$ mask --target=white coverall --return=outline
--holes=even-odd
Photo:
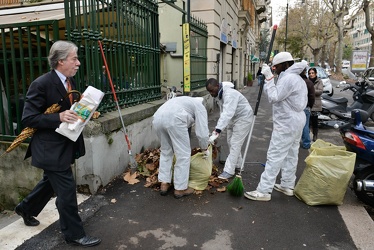
[[[173,98],[164,103],[156,112],[153,117],[153,126],[160,140],[161,146],[161,150],[158,179],[161,182],[171,183],[172,175],[174,178],[174,186],[175,190],[184,190],[188,188],[191,151],[188,129],[190,127],[195,123],[195,132],[198,139],[200,148],[203,149],[208,149],[209,132],[208,125],[207,113],[206,109],[202,103],[201,99],[187,96],[180,96],[182,97]],[[174,166],[174,177],[172,171],[172,165],[174,154],[176,158],[176,162]]]
[[[305,82],[299,75],[303,70],[308,65],[304,62],[294,64],[285,71],[281,72],[275,85],[273,78],[264,85],[264,91],[268,97],[269,102],[272,103],[273,115],[273,130],[267,154],[267,160],[265,169],[261,176],[260,183],[258,184],[257,191],[263,193],[271,193],[275,184],[277,176],[281,170],[281,181],[280,185],[285,188],[294,189],[296,177],[296,172],[298,160],[299,144],[304,126],[306,121],[306,117],[303,110],[307,104],[307,88]]]
[[[226,84],[223,81],[222,88],[219,92],[217,98],[216,96],[217,103],[220,109],[220,116],[215,128],[221,130],[221,131],[227,128],[227,141],[229,148],[229,154],[225,162],[224,171],[230,174],[235,174],[235,168],[240,168],[242,161],[241,148],[250,130],[253,119],[253,111],[247,99],[238,91],[232,88],[230,84]]]

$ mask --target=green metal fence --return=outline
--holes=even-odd
[[[59,39],[59,22],[55,20],[44,21],[14,24],[0,25],[0,31],[1,35],[0,42],[0,86],[1,90],[0,101],[0,120],[1,136],[2,140],[10,140],[22,130],[20,118],[22,113],[24,100],[28,87],[33,79],[46,72],[49,68],[47,58],[53,40]]]
[[[77,44],[79,48],[78,55],[82,65],[75,77],[78,90],[83,92],[87,86],[91,85],[105,92],[103,100],[98,109],[102,113],[115,110],[116,106],[109,85],[109,80],[103,67],[104,63],[99,50],[98,41],[102,41],[109,70],[111,74],[119,104],[123,107],[131,106],[161,98],[158,14],[157,0],[124,0],[120,1],[76,0],[72,1],[64,0],[65,19],[12,24],[0,25],[0,84],[2,92],[0,99],[0,134],[1,140],[12,140],[22,129],[20,120],[25,96],[29,85],[36,78],[49,70],[47,58],[52,42],[58,40],[70,40]]]
[[[157,0],[134,0],[112,1],[81,0],[68,2],[65,8],[67,39],[76,43],[80,48],[79,54],[84,70],[80,70],[76,76],[82,89],[88,84],[107,92],[99,108],[100,112],[112,111],[116,109],[112,94],[110,90],[109,80],[105,72],[104,64],[98,46],[98,40],[102,41],[106,59],[120,105],[124,107],[131,106],[161,98],[159,57],[160,53],[159,42],[158,13]]]
[[[202,21],[198,20],[198,19],[191,16],[190,19],[190,53],[191,67],[190,71],[191,75],[191,89],[194,90],[204,87],[207,79],[207,43],[208,33],[206,24]]]

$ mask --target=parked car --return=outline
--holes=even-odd
[[[342,69],[350,69],[350,61],[346,60],[343,60],[342,63]]]
[[[324,69],[322,67],[318,66],[314,66],[313,68],[316,68],[317,72],[317,77],[318,77],[322,80],[323,84],[323,93],[325,93],[331,96],[334,94],[334,90],[332,86],[331,82],[328,75]],[[307,73],[309,69],[308,67],[307,71]]]
[[[326,74],[329,76],[331,76],[331,69],[326,67],[325,70]]]

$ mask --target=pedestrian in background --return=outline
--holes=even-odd
[[[57,103],[66,96],[68,89],[75,89],[75,83],[73,77],[79,69],[80,63],[77,54],[78,48],[74,43],[66,41],[56,41],[51,47],[48,60],[52,70],[33,81],[28,89],[22,117],[22,123],[24,127],[36,128],[37,130],[32,137],[25,158],[32,156],[32,165],[44,170],[43,178],[27,196],[15,208],[16,213],[22,217],[26,226],[39,226],[39,221],[35,219],[55,193],[56,197],[56,202],[61,230],[67,243],[87,247],[97,245],[102,241],[98,238],[86,236],[78,210],[76,191],[76,186],[71,167],[75,160],[85,154],[85,148],[82,133],[75,142],[60,134],[55,131],[62,122],[73,123],[78,120],[78,115],[70,110],[71,102],[68,97],[62,102],[59,113],[44,114],[45,110],[53,104]]]
[[[306,67],[300,75],[302,77],[306,84],[308,92],[308,101],[307,106],[304,110],[306,117],[306,121],[305,125],[303,129],[301,141],[301,147],[304,149],[309,149],[311,145],[310,132],[310,127],[309,123],[311,111],[312,106],[313,107],[315,100],[315,91],[313,82],[312,82],[307,78],[306,73]]]
[[[247,99],[238,91],[230,87],[230,84],[219,83],[215,78],[210,78],[206,83],[206,89],[217,102],[220,109],[220,117],[210,138],[209,141],[213,144],[223,130],[227,127],[227,141],[229,148],[229,154],[225,162],[225,165],[222,173],[217,177],[221,179],[228,179],[234,176],[236,169],[240,168],[242,160],[241,149],[245,139],[247,137],[253,121],[253,111]]]
[[[162,105],[156,112],[153,117],[153,126],[161,143],[161,149],[158,178],[161,183],[160,195],[166,196],[171,186],[172,176],[174,187],[174,198],[180,198],[192,194],[195,190],[188,187],[191,154],[190,139],[188,129],[195,123],[195,132],[198,139],[200,147],[205,155],[204,157],[211,157],[208,148],[208,144],[209,134],[207,112],[205,107],[202,103],[203,97],[197,97],[181,96],[169,100]],[[175,154],[176,161],[172,169],[174,155]]]
[[[320,111],[321,113],[322,109],[322,105],[321,96],[323,92],[323,83],[321,79],[317,76],[317,72],[316,68],[311,68],[308,70],[308,74],[309,80],[313,81],[315,92],[315,101],[313,106],[311,110],[311,116],[310,118],[313,136],[313,141],[316,141],[318,138],[318,116]]]
[[[259,87],[262,83],[263,85],[264,80],[264,77],[262,73],[261,74],[262,67],[260,66],[256,74],[256,76],[258,80],[258,85]]]
[[[286,52],[281,52],[274,56],[272,63],[273,68],[278,76],[278,80],[275,85],[274,76],[269,66],[264,63],[262,72],[265,77],[264,91],[267,96],[270,103],[272,103],[273,115],[273,130],[267,155],[267,159],[264,172],[262,173],[260,181],[255,191],[245,192],[245,197],[252,200],[263,201],[267,201],[271,200],[272,188],[289,196],[293,196],[293,191],[295,184],[298,159],[299,145],[303,128],[306,120],[304,110],[307,104],[307,87],[300,75],[307,65],[305,61],[296,64],[290,53]],[[275,184],[277,176],[281,170],[281,180],[280,184]]]

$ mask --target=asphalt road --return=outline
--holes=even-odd
[[[175,199],[171,194],[163,198],[157,191],[143,187],[144,179],[140,184],[132,185],[126,184],[120,176],[97,194],[91,197],[79,206],[87,234],[102,237],[102,243],[95,249],[218,249],[222,250],[239,249],[348,249],[373,249],[374,241],[372,236],[374,224],[361,203],[356,198],[351,190],[347,189],[343,205],[339,206],[309,206],[295,197],[290,197],[273,190],[271,202],[252,201],[242,197],[234,197],[225,192],[221,193],[215,190],[205,191],[200,195],[195,194],[181,199]],[[263,166],[252,162],[265,163],[267,150],[272,130],[271,107],[263,94],[251,141],[244,171],[242,175],[245,191],[255,190],[263,170]],[[22,244],[16,249],[69,249],[74,247],[66,245],[60,232],[57,221],[42,232]],[[322,129],[319,137],[337,145],[343,145],[336,129]],[[242,92],[249,100],[254,109],[258,91],[258,86],[246,87]],[[308,150],[300,149],[297,176],[300,177],[305,167],[305,159],[309,154]],[[214,128],[218,118],[218,110],[209,116],[209,127]],[[225,132],[220,136],[220,143],[225,147]],[[198,146],[193,132],[192,147]],[[222,171],[222,166],[217,159],[216,163]],[[19,231],[25,226],[19,222]]]

